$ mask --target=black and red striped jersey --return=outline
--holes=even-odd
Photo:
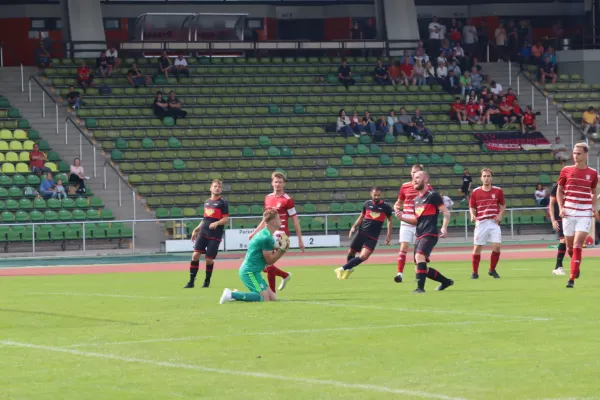
[[[224,231],[224,226],[219,226],[215,229],[210,229],[209,225],[214,222],[218,221],[229,215],[228,202],[223,198],[221,197],[215,200],[208,198],[204,204],[204,217],[201,226],[201,235],[210,238],[221,239]]]
[[[393,214],[393,210],[391,206],[383,200],[375,202],[369,200],[364,203],[362,210],[362,214],[364,218],[358,230],[365,235],[372,238],[377,239],[380,234],[384,221]]]
[[[442,197],[438,193],[431,190],[429,190],[422,195],[418,195],[414,200],[414,205],[415,215],[417,219],[416,233],[418,239],[423,236],[439,236],[437,225],[439,212],[439,207],[444,204]]]

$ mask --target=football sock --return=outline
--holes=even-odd
[[[278,268],[274,265],[270,267],[273,271],[276,277],[277,276],[285,279],[285,277],[286,279],[289,275],[290,274]]]
[[[270,266],[266,267],[267,276],[267,280],[270,288],[273,292],[276,292],[276,275],[273,269],[273,266]]]
[[[566,249],[566,243],[559,243],[558,247],[557,256],[557,260],[555,269],[561,268],[563,265],[563,260],[565,255]]]
[[[199,269],[199,265],[200,261],[198,260],[196,261],[191,261],[190,264],[190,270],[189,268],[190,274],[190,282],[194,282],[197,275]]]
[[[573,258],[571,259],[570,272],[570,280],[575,280],[577,277],[580,267],[582,259],[582,249],[583,248],[575,246],[573,250]]]
[[[416,273],[417,284],[419,289],[423,289],[424,290],[425,283],[427,276],[427,263],[423,262],[417,264]]]
[[[263,300],[262,296],[258,293],[250,292],[232,292],[232,298],[236,300],[236,301],[251,302],[262,302]]]
[[[357,266],[363,262],[363,260],[359,257],[354,257],[349,261],[341,268],[344,270],[349,270]]]
[[[427,278],[431,279],[438,282],[443,283],[448,281],[449,280],[438,271],[433,268],[427,268],[427,275],[426,273]]]
[[[206,263],[205,280],[206,281],[210,281],[210,279],[211,279],[214,267],[214,262],[211,264]]]
[[[490,266],[490,271],[495,271],[496,269],[496,267],[500,258],[500,252],[498,252],[492,251],[491,255]]]
[[[472,270],[474,274],[478,274],[478,272],[481,256],[480,254],[473,254],[472,257]]]
[[[348,254],[347,257],[347,262],[348,262],[354,258],[355,256],[355,254]]]
[[[401,250],[398,254],[397,268],[397,272],[399,273],[403,273],[406,261],[406,257],[407,253],[402,251]]]

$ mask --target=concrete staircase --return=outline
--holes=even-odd
[[[94,174],[94,147],[84,138],[80,139],[80,135],[73,124],[64,122],[69,116],[76,120],[75,116],[69,113],[64,105],[60,104],[56,106],[53,100],[44,95],[46,100],[42,100],[42,90],[35,82],[31,80],[31,103],[29,102],[28,87],[28,80],[30,76],[35,76],[42,85],[43,81],[34,68],[30,67],[25,67],[25,91],[21,92],[20,68],[9,68],[0,68],[0,89],[2,94],[10,100],[12,106],[19,109],[22,117],[28,120],[33,129],[39,131],[42,139],[48,141],[52,149],[57,152],[64,161],[71,163],[74,158],[80,158],[86,174],[91,179],[85,183],[97,196],[101,197],[106,207],[111,209],[117,220],[133,220],[135,207],[135,220],[154,219],[156,215],[146,210],[145,202],[134,196],[126,184],[110,166],[104,166],[106,159],[99,145],[96,149],[96,170]],[[160,242],[166,239],[162,226],[154,222],[135,222],[135,251],[157,251],[160,247]],[[46,111],[44,119],[42,109],[44,101]],[[57,110],[58,112],[58,134],[57,131]],[[69,135],[65,136],[65,126]],[[46,90],[50,93],[50,88],[45,86]],[[106,180],[106,189],[103,188]]]

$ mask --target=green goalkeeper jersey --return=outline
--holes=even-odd
[[[266,227],[259,232],[250,240],[245,258],[240,268],[240,272],[256,272],[260,273],[266,266],[266,261],[263,255],[263,251],[272,251],[274,247],[274,240],[271,234]]]

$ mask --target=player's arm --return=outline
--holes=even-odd
[[[387,218],[387,233],[385,243],[385,245],[389,245],[391,241],[392,232],[393,228],[393,221],[391,213]]]
[[[272,265],[276,263],[285,253],[285,251],[283,251],[279,249],[280,250],[263,250],[263,256],[265,260],[267,265]]]
[[[499,225],[502,221],[504,212],[506,208],[506,204],[500,204],[499,202],[498,208],[499,206],[499,211],[497,217],[496,216],[496,221]]]
[[[355,231],[360,225],[363,221],[365,216],[364,212],[362,213],[361,213],[351,228],[349,232],[349,238],[352,236]]]
[[[197,236],[201,229],[201,224],[202,226],[203,219],[202,219],[197,226],[192,232],[191,240],[194,241],[196,240]]]
[[[469,210],[470,212],[471,222],[475,222],[476,220],[476,208],[472,207],[470,207]]]
[[[416,216],[408,216],[402,215],[399,217],[400,221],[401,221],[411,225],[417,225],[418,221]]]
[[[304,252],[305,248],[302,238],[302,234],[298,214],[293,214],[295,215],[291,216],[292,222],[293,223],[297,238],[298,238],[298,245],[301,251]]]
[[[250,239],[260,231],[266,226],[264,219],[261,222],[253,232],[249,235],[249,239]]]
[[[556,196],[550,196],[549,199],[548,211],[550,216],[552,225],[554,230],[557,231],[559,227],[558,224],[554,210],[554,205],[555,205],[557,201]]]
[[[447,236],[447,230],[450,220],[450,216],[451,218],[450,212],[444,204],[442,204],[438,206],[439,211],[442,213],[443,217],[443,221],[442,226],[440,230],[440,237],[443,238]]]
[[[556,199],[558,203],[559,209],[559,215],[562,219],[564,216],[564,207],[563,209],[564,201],[564,191],[563,186],[559,184],[557,188]]]
[[[600,215],[598,214],[597,205],[597,187],[594,187],[592,190],[592,209],[593,215],[599,222],[600,220]]]
[[[215,229],[219,226],[223,226],[228,224],[230,219],[228,213],[221,218],[221,219],[210,224],[209,227],[211,229]]]

